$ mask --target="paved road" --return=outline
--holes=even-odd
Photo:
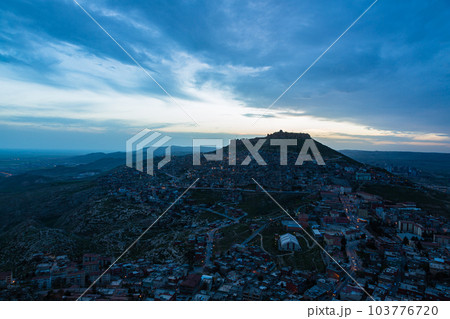
[[[240,244],[244,246],[247,244],[254,238],[263,230],[270,224],[270,222],[283,218],[286,215],[282,215],[277,217],[269,219],[266,223],[261,226],[256,230],[246,239]]]
[[[243,241],[241,245],[245,246],[245,245],[258,235],[268,224],[269,223],[266,223],[261,226],[255,231],[247,238]]]
[[[289,217],[287,215],[283,213],[284,214],[277,217],[269,219],[268,221],[254,232],[246,239],[240,244],[245,246],[247,244],[254,238],[263,230],[266,228],[269,223],[276,220],[281,219],[285,217]],[[313,243],[312,245],[307,239],[307,238],[302,235],[300,236],[305,240],[307,244],[309,249],[315,244]],[[299,209],[309,204],[301,204],[296,210],[297,213],[299,210],[301,210]]]
[[[210,266],[212,265],[211,258],[213,251],[214,244],[213,246],[214,239],[214,235],[217,230],[236,224],[238,222],[233,222],[235,223],[222,225],[207,232],[207,243],[205,256],[205,260],[204,267]]]
[[[213,246],[214,234],[218,228],[212,230],[207,233],[207,243],[206,250],[204,267],[210,266],[211,264],[211,258],[213,250]]]
[[[223,213],[221,213],[217,211],[210,209],[212,208],[207,208],[197,207],[200,209],[211,213],[216,214],[231,220],[235,222],[239,222],[240,219],[246,215],[244,215],[238,218],[231,217]]]
[[[263,193],[263,191],[256,189],[233,188],[222,188],[198,186],[193,186],[192,189],[201,190],[208,190],[221,191],[219,190],[228,191],[237,191],[246,192],[259,193]],[[290,191],[270,190],[265,190],[269,193],[294,194],[311,194],[311,192],[309,191]],[[184,189],[187,187],[183,186],[179,186],[174,185],[169,187],[180,188]]]

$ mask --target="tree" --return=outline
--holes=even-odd
[[[403,239],[402,244],[405,245],[409,245],[409,239],[405,236]]]
[[[376,250],[377,248],[375,241],[373,238],[370,238],[367,242],[366,246],[371,249]]]
[[[421,242],[422,241],[418,241],[416,245],[417,249],[419,250],[423,250],[423,246]]]
[[[194,263],[195,251],[196,250],[191,249],[187,249],[185,252],[184,256],[187,261],[188,265],[192,267]]]
[[[341,243],[341,251],[343,251],[343,253],[346,249],[347,240],[346,240],[345,236],[342,236]]]

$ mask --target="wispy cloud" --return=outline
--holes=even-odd
[[[450,33],[449,4],[442,0],[431,3],[415,0],[406,5],[394,2],[381,2],[325,57],[308,74],[255,128],[248,127],[254,116],[261,113],[336,36],[368,3],[358,2],[344,5],[339,2],[306,1],[298,2],[257,1],[212,3],[208,1],[190,2],[176,1],[171,4],[136,1],[116,2],[106,1],[80,1],[136,58],[165,87],[183,104],[200,124],[198,133],[263,134],[276,130],[306,131],[327,141],[384,145],[394,142],[419,149],[423,145],[447,148],[450,133],[448,125],[450,100],[447,73],[443,67],[449,63],[450,44],[446,40]],[[143,126],[159,127],[172,132],[195,132],[185,115],[94,25],[69,0],[25,1],[18,0],[0,3],[0,107],[1,125],[57,130],[81,130],[106,132]]]

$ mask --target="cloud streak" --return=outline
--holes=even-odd
[[[435,146],[435,150],[448,151],[450,110],[449,83],[445,66],[450,63],[450,43],[445,40],[450,33],[449,4],[444,1],[396,3],[380,2],[301,80],[254,128],[249,128],[254,116],[260,114],[286,87],[336,36],[336,30],[341,30],[371,3],[362,1],[348,3],[317,1],[298,1],[228,2],[213,4],[207,1],[175,2],[171,5],[133,1],[121,2],[103,1],[79,1],[174,97],[201,125],[196,129],[198,133],[263,134],[276,130],[307,131],[334,146],[345,141],[348,148],[366,143],[370,145],[387,145],[395,140],[411,149],[421,150],[423,146]],[[6,1],[0,5],[0,107],[1,125],[34,128],[38,134],[39,130],[83,130],[104,133],[106,138],[110,132],[150,126],[173,132],[193,133],[195,129],[186,117],[162,91],[69,0],[33,1]]]

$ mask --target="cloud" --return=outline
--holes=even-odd
[[[450,62],[450,44],[446,40],[450,31],[449,4],[442,0],[433,2],[411,1],[406,5],[395,2],[378,2],[254,127],[252,117],[264,114],[265,110],[369,4],[359,1],[347,3],[318,1],[269,1],[247,2],[227,1],[219,4],[208,1],[174,1],[169,7],[166,3],[100,0],[80,2],[158,81],[201,125],[199,132],[224,132],[230,134],[260,134],[279,129],[307,131],[324,139],[373,143],[390,142],[394,139],[418,147],[424,143],[447,144],[449,134],[450,102],[447,67]],[[33,1],[7,0],[0,4],[0,113],[4,125],[25,125],[64,130],[65,119],[71,121],[72,128],[100,129],[110,131],[116,128],[146,126],[160,127],[167,130],[193,132],[192,121],[175,106],[156,84],[70,0]]]
[[[274,118],[277,116],[273,114],[261,114],[249,113],[245,113],[247,114],[243,114],[243,116],[251,118]]]

